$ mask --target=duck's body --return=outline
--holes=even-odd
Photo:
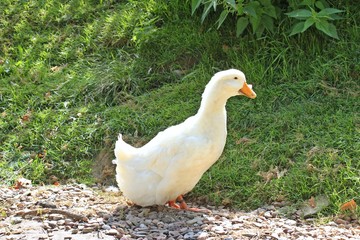
[[[204,92],[200,108],[197,114],[187,119],[182,123],[178,125],[172,126],[157,134],[152,140],[142,147],[138,148],[133,147],[123,141],[120,135],[115,147],[115,151],[117,167],[116,169],[117,173],[116,178],[120,189],[126,197],[138,205],[143,206],[156,205],[162,205],[170,201],[174,201],[179,196],[192,190],[203,174],[207,170],[218,160],[224,148],[227,134],[226,125],[226,114],[225,105],[228,98],[235,95],[244,94],[255,99],[256,94],[246,84],[244,74],[237,70],[232,69],[218,73],[211,79]],[[240,90],[246,89],[245,93],[241,93]]]

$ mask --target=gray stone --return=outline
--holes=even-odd
[[[107,231],[106,230],[105,234],[108,235],[114,236],[118,234],[118,231],[115,229],[111,229]]]

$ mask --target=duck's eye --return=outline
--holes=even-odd
[[[234,77],[234,79],[238,79],[238,77]]]

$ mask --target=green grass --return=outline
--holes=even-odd
[[[228,115],[228,136],[226,148],[221,158],[203,177],[189,197],[206,196],[210,202],[220,204],[225,200],[235,207],[250,209],[275,201],[285,200],[296,205],[314,196],[326,195],[331,203],[324,213],[331,214],[338,212],[339,205],[353,198],[360,203],[359,89],[360,55],[359,11],[358,6],[346,6],[345,20],[338,22],[340,41],[332,40],[314,31],[289,38],[280,26],[276,34],[259,39],[249,36],[236,38],[230,24],[219,31],[214,30],[210,22],[200,25],[200,16],[191,16],[190,7],[176,1],[130,1],[126,2],[73,0],[66,3],[59,1],[1,1],[0,6],[1,45],[0,52],[0,181],[10,184],[19,176],[29,178],[35,183],[48,183],[52,174],[64,182],[70,179],[90,183],[103,180],[107,164],[113,158],[112,151],[119,132],[123,133],[128,141],[136,145],[142,145],[168,126],[179,123],[197,111],[204,86],[215,72],[229,68],[238,68],[243,70],[258,96],[255,100],[237,97],[230,99],[227,105]],[[264,178],[264,174],[271,172],[283,172],[280,177]],[[106,180],[115,183],[111,173]],[[97,176],[91,174],[96,170]]]

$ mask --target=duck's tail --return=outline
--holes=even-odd
[[[122,138],[122,134],[119,134],[118,139],[115,145],[114,153],[116,157],[116,161],[112,163],[116,163],[120,161],[125,161],[131,159],[134,155],[137,149],[134,147],[126,143]]]

